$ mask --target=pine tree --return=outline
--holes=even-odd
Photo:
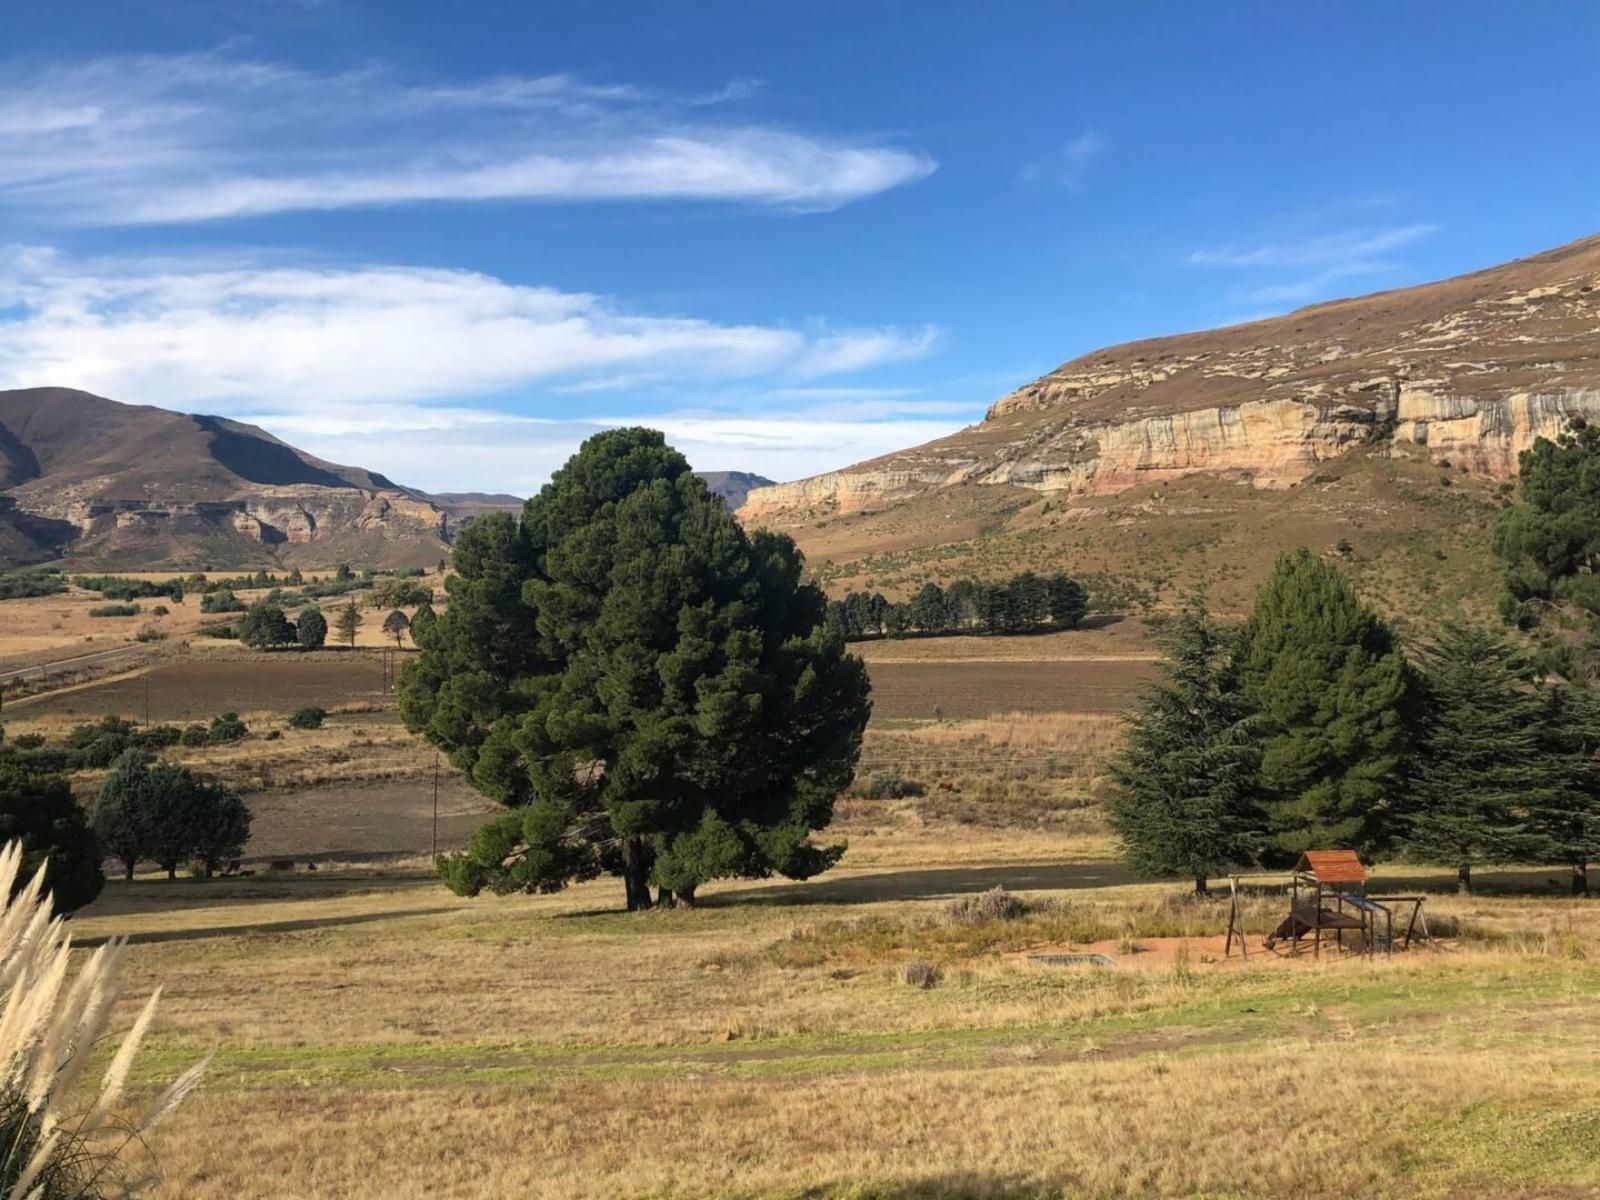
[[[1258,724],[1228,675],[1229,639],[1210,621],[1203,599],[1196,597],[1157,638],[1166,655],[1161,667],[1166,682],[1149,685],[1126,731],[1124,748],[1111,767],[1115,786],[1108,799],[1108,816],[1123,842],[1124,860],[1136,874],[1150,877],[1191,876],[1197,893],[1205,894],[1208,878],[1254,860],[1265,842],[1264,816],[1257,801],[1256,780],[1261,758]]]
[[[1585,894],[1589,891],[1588,865],[1600,858],[1600,695],[1591,687],[1564,685],[1544,689],[1545,708],[1539,727],[1542,754],[1564,768],[1564,786],[1558,803],[1542,814],[1545,847],[1538,860],[1565,863],[1570,869],[1573,894]]]
[[[1064,573],[1055,573],[1047,581],[1049,617],[1053,623],[1070,628],[1077,626],[1087,610],[1088,593],[1083,586]]]
[[[401,712],[408,726],[446,750],[479,790],[515,810],[481,828],[466,853],[443,858],[440,871],[454,891],[552,890],[605,872],[622,877],[628,908],[650,907],[652,883],[667,901],[691,901],[701,882],[720,877],[810,877],[832,865],[844,848],[813,846],[810,835],[830,823],[834,799],[852,777],[869,708],[865,670],[824,621],[825,597],[802,579],[803,560],[789,538],[763,531],[748,534],[658,432],[623,428],[594,436],[524,508],[520,522],[502,513],[473,522],[456,542],[448,606],[400,679]]]
[[[1410,730],[1415,716],[1415,681],[1387,624],[1357,600],[1340,571],[1303,548],[1281,556],[1240,636],[1233,664],[1245,698],[1273,727],[1263,749],[1261,778],[1278,857],[1290,858],[1310,848],[1348,848],[1371,854],[1383,848],[1390,834],[1389,809],[1401,787]]]
[[[926,633],[936,633],[945,631],[949,624],[944,593],[937,583],[927,582],[916,594],[910,604],[910,624],[920,631]]]
[[[352,599],[340,610],[336,622],[336,627],[342,640],[353,650],[359,629],[363,621],[363,617],[357,604]]]
[[[1400,820],[1402,849],[1413,860],[1457,867],[1460,890],[1470,893],[1472,864],[1539,860],[1546,855],[1551,817],[1563,807],[1571,775],[1565,756],[1552,754],[1543,730],[1550,703],[1533,684],[1533,671],[1524,656],[1500,634],[1477,625],[1448,626],[1423,651],[1423,717],[1415,755],[1414,779]]]

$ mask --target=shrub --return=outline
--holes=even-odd
[[[141,606],[135,603],[117,603],[91,607],[88,611],[88,615],[92,618],[110,618],[134,616],[140,614]]]
[[[936,988],[943,982],[943,972],[938,966],[921,959],[911,959],[900,966],[898,974],[900,981],[909,986],[925,990]]]
[[[39,748],[45,744],[45,739],[42,734],[34,733],[18,734],[11,740],[11,744],[18,750],[31,750]]]
[[[309,730],[321,728],[327,715],[324,709],[312,706],[299,709],[289,717],[288,723],[292,728]]]
[[[215,744],[227,743],[243,739],[248,733],[248,728],[235,712],[229,712],[212,719],[208,733],[208,740]]]
[[[48,570],[32,569],[0,575],[0,600],[40,597],[64,592],[67,587],[66,580],[60,573]]]
[[[1004,887],[998,886],[974,896],[963,896],[951,902],[947,907],[947,913],[952,920],[968,923],[977,923],[1013,920],[1026,916],[1032,907],[1027,901],[1008,892]]]
[[[135,637],[135,641],[142,643],[151,643],[166,639],[167,634],[151,625],[146,625],[139,630]]]
[[[151,609],[152,615],[158,617],[169,615],[170,609],[165,604],[157,604]]]
[[[921,795],[924,789],[918,784],[905,778],[897,771],[892,769],[876,772],[870,777],[865,788],[866,798],[874,800],[899,799]]]
[[[241,612],[246,611],[246,606],[235,595],[231,590],[225,588],[217,591],[208,593],[202,597],[201,608],[202,613],[218,613]]]
[[[187,747],[196,747],[206,745],[211,738],[207,726],[201,723],[193,723],[184,728],[181,735],[181,743]]]

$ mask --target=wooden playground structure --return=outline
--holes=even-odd
[[[1320,958],[1325,931],[1333,934],[1336,947],[1362,954],[1410,949],[1414,938],[1430,939],[1421,895],[1366,895],[1368,873],[1355,852],[1347,850],[1316,850],[1303,853],[1291,871],[1229,875],[1231,899],[1225,957],[1231,957],[1236,938],[1241,956],[1248,957],[1244,911],[1240,895],[1240,881],[1271,878],[1281,880],[1288,874],[1291,909],[1263,939],[1268,952],[1286,943],[1292,956],[1299,954],[1304,939],[1310,940],[1315,958]],[[1403,930],[1397,938],[1397,913]]]

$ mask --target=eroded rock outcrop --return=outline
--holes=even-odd
[[[1262,488],[1291,487],[1358,445],[1402,442],[1422,446],[1433,458],[1502,479],[1516,474],[1518,455],[1540,437],[1554,437],[1575,417],[1600,419],[1600,238],[1591,238],[1535,257],[1436,284],[1321,305],[1278,318],[1220,330],[1137,342],[1083,356],[995,402],[981,423],[941,440],[832,474],[751,492],[741,515],[750,521],[875,509],[933,489],[965,483],[1015,486],[1074,496],[1106,495],[1143,483],[1203,474],[1242,479]]]

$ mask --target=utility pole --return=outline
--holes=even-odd
[[[438,752],[436,748],[433,765],[433,806],[431,851],[430,858],[437,859],[438,809],[438,780],[439,758]]]

